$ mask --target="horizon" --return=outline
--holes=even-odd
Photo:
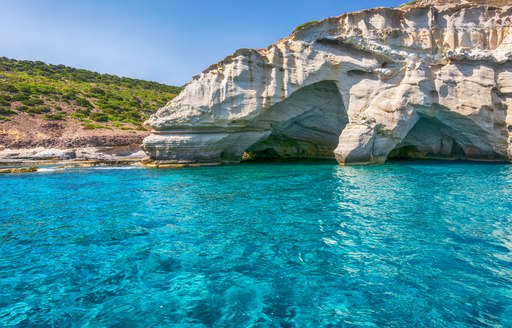
[[[322,19],[372,7],[396,7],[406,0],[369,0],[362,3],[341,4],[326,0],[321,0],[312,7],[305,1],[284,0],[277,4],[265,1],[257,6],[249,4],[239,4],[232,0],[227,0],[220,4],[203,1],[196,1],[185,3],[169,3],[163,0],[155,0],[141,4],[134,0],[122,1],[116,0],[106,3],[96,0],[85,3],[68,2],[61,0],[38,1],[34,0],[26,0],[4,4],[0,17],[0,56],[18,60],[41,61],[50,64],[89,70],[103,74],[108,74],[178,86],[183,86],[195,75],[241,48],[264,48],[290,34],[296,26],[308,21]]]

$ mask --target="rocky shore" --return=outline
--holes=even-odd
[[[98,129],[85,130],[80,123],[72,120],[64,121],[46,121],[24,114],[20,114],[11,121],[0,123],[0,162],[7,163],[25,163],[33,161],[102,161],[107,162],[144,160],[147,156],[141,148],[142,141],[150,132],[142,130]]]

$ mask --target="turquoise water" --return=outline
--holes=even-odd
[[[399,162],[382,166],[342,167],[329,163],[280,163],[165,170],[114,168],[65,170],[0,176],[0,326],[11,327],[377,327],[512,327],[512,165],[427,162]]]

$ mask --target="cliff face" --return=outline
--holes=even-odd
[[[144,149],[155,160],[184,163],[241,161],[242,157],[273,157],[336,158],[339,163],[381,163],[391,157],[505,160],[512,160],[512,5],[509,0],[465,0],[454,2],[446,0],[424,0],[398,9],[376,8],[329,18],[306,27],[262,50],[242,49],[194,77],[179,96],[162,108],[145,123],[153,129],[153,134],[144,140]]]

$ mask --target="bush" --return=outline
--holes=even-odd
[[[14,85],[7,83],[2,82],[1,84],[0,82],[0,91],[12,93],[17,93],[18,91],[18,90]]]
[[[77,97],[77,93],[75,92],[68,92],[62,95],[62,99],[69,100],[75,100]]]
[[[76,112],[72,113],[70,115],[72,118],[77,119],[81,121],[85,120],[85,119],[89,116],[82,113]]]
[[[94,107],[89,101],[83,98],[77,98],[75,101],[78,106],[90,109],[93,109]]]
[[[315,20],[314,21],[310,21],[302,24],[298,26],[294,29],[294,32],[298,31],[307,27],[313,25],[319,21]]]
[[[103,103],[99,104],[99,108],[107,112],[112,113],[118,113],[116,112],[120,111],[120,107],[118,103],[112,103],[108,102],[110,103]]]
[[[23,104],[29,106],[35,106],[44,104],[44,101],[42,99],[38,98],[30,98],[30,99],[22,101]]]
[[[76,113],[81,115],[88,116],[91,114],[91,110],[89,109],[79,109],[81,110],[77,110]]]
[[[107,109],[102,109],[102,113],[107,114],[105,115],[117,116],[119,111],[118,109],[106,108]]]
[[[47,114],[43,115],[43,119],[48,120],[65,120],[66,118],[66,117],[65,113],[53,113],[51,114]]]
[[[11,97],[12,101],[22,101],[20,102],[26,101],[30,99],[30,96],[28,94],[24,93],[17,93],[19,94],[15,94]]]
[[[33,114],[38,114],[47,113],[51,111],[51,108],[44,106],[38,106],[36,107],[29,107],[25,112]]]
[[[0,106],[2,106],[9,107],[11,103],[11,98],[9,97],[5,97],[5,95],[0,95]]]
[[[96,87],[95,87],[91,89],[90,92],[93,95],[105,95],[106,93],[103,89]]]
[[[129,111],[122,114],[123,119],[132,120],[140,120],[143,118],[143,114],[142,116],[141,113],[131,110],[133,111]]]
[[[90,130],[91,129],[105,129],[109,127],[107,127],[102,125],[91,123],[83,123],[82,126],[86,129]]]
[[[27,93],[33,95],[46,95],[51,94],[56,92],[55,88],[49,85],[46,85],[40,82],[28,83],[24,82],[19,84],[19,89],[25,93]]]
[[[98,112],[94,112],[89,115],[89,117],[90,119],[98,122],[106,122],[109,120],[107,115],[103,113]]]
[[[46,95],[56,93],[56,92],[55,88],[49,85],[34,85],[32,89],[34,95],[35,94],[41,94]]]
[[[9,108],[1,108],[0,106],[0,115],[10,115],[15,114],[17,113]]]
[[[406,3],[402,4],[397,8],[402,8],[407,6],[412,5],[419,1],[420,0],[413,0]]]

